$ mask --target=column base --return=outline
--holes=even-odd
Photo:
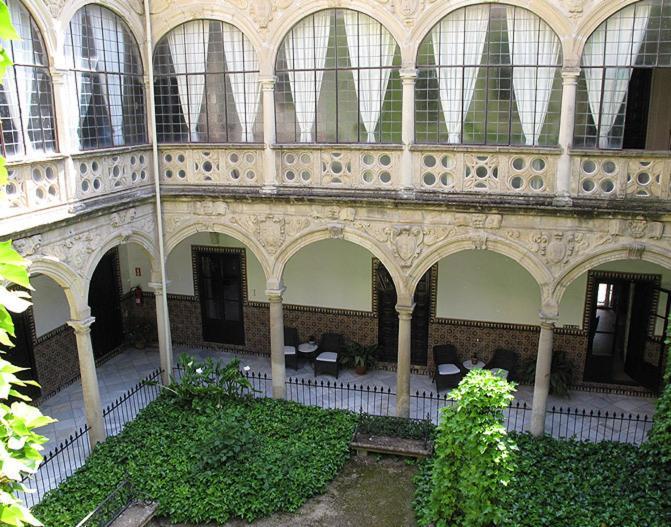
[[[553,206],[562,207],[569,207],[573,205],[573,201],[571,197],[567,195],[558,195],[553,198],[552,203]]]
[[[276,185],[266,185],[261,188],[260,192],[261,194],[265,194],[272,195],[277,194],[278,188]]]

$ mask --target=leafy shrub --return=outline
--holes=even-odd
[[[368,435],[394,437],[408,439],[424,440],[433,437],[435,427],[430,420],[412,420],[400,417],[386,416],[379,416],[367,414],[361,414],[358,421],[357,432]]]
[[[171,376],[171,383],[167,390],[173,394],[182,404],[192,407],[197,406],[200,400],[205,398],[220,405],[226,399],[248,395],[255,391],[252,385],[240,368],[240,360],[236,358],[232,360],[225,365],[210,358],[200,362],[183,352],[178,359],[178,367],[181,374],[179,377]]]
[[[339,361],[343,367],[366,368],[371,368],[375,366],[377,359],[377,354],[379,347],[377,343],[375,344],[363,345],[353,341],[346,345],[344,350],[339,356]]]
[[[666,370],[663,381],[664,383],[664,388],[656,404],[653,425],[646,442],[643,447],[645,453],[649,455],[653,463],[660,463],[671,472],[671,360],[667,352],[667,359]],[[669,340],[665,343],[669,346]]]
[[[558,350],[553,352],[552,357],[550,379],[550,393],[562,397],[568,397],[573,377],[574,366],[572,362],[564,351]],[[522,383],[533,385],[535,382],[536,366],[536,362],[535,358],[531,358],[525,362],[522,368],[521,375]]]
[[[632,445],[610,442],[592,443],[555,439],[548,437],[536,438],[526,434],[512,434],[519,448],[513,454],[516,468],[509,485],[501,489],[501,502],[503,513],[499,525],[505,527],[668,527],[671,523],[671,477],[659,467],[647,463],[644,452]],[[416,492],[414,505],[419,525],[425,526],[430,523],[430,499],[434,458],[421,463],[415,476]]]
[[[456,405],[442,409],[435,444],[435,460],[432,472],[432,484],[429,507],[430,517],[438,527],[454,526],[477,527],[498,524],[503,516],[501,504],[501,489],[509,483],[513,468],[511,453],[515,447],[505,431],[503,411],[513,398],[514,385],[486,370],[472,370],[450,394]]]
[[[34,510],[35,515],[49,527],[73,527],[111,492],[127,471],[133,485],[143,495],[159,503],[158,513],[177,523],[221,525],[235,517],[250,521],[277,511],[295,511],[311,496],[323,492],[349,457],[349,444],[356,421],[356,414],[303,406],[293,403],[268,399],[227,398],[219,405],[215,397],[200,397],[198,411],[185,406],[175,397],[165,393],[150,405],[118,435],[97,446],[83,467],[54,491],[50,492]],[[226,434],[218,445],[214,444],[215,437],[222,432]],[[221,453],[214,453],[219,446]]]

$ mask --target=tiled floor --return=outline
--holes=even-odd
[[[112,403],[146,376],[159,367],[159,358],[157,349],[136,350],[131,348],[108,361],[97,369],[103,407]],[[76,382],[42,403],[40,407],[42,412],[59,420],[40,431],[50,439],[44,450],[49,451],[74,432],[85,423],[80,382]],[[651,416],[654,412],[655,399],[649,398],[574,391],[569,399],[562,399],[550,396],[549,406],[567,407],[590,410],[631,413]],[[395,372],[374,370],[361,377],[351,370],[342,370],[338,382],[395,390]],[[250,366],[252,371],[270,376],[270,362],[268,356],[240,355],[241,366]],[[227,361],[236,356],[231,353],[200,349],[176,347],[175,356],[185,351],[200,358],[211,356]],[[412,393],[435,392],[435,386],[429,376],[412,374],[411,379]],[[299,379],[315,379],[311,365],[304,365],[297,371],[287,370],[287,376]],[[515,398],[530,405],[532,400],[532,388],[528,386],[519,386]],[[317,381],[334,382],[334,377],[320,376]]]

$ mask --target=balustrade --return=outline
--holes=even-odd
[[[670,184],[671,158],[668,153],[607,151],[586,151],[573,153],[573,172],[574,176],[572,192],[577,196],[599,198],[639,198],[668,199],[670,195]]]
[[[24,163],[7,163],[8,177],[8,184],[6,185],[7,207],[0,207],[0,217],[7,217],[60,204],[65,200],[64,159],[53,159]]]
[[[138,187],[152,183],[151,174],[151,151],[146,147],[117,151],[102,151],[87,153],[79,153],[73,156],[74,169],[76,176],[76,198],[83,199]]]
[[[540,149],[535,150],[525,149],[495,149],[474,148],[442,150],[435,148],[431,149],[422,147],[414,150],[415,187],[419,190],[445,192],[474,192],[507,194],[552,195],[555,191],[555,181],[556,169],[559,152],[554,150]]]
[[[259,185],[263,183],[263,147],[226,146],[187,148],[182,147],[162,146],[160,150],[159,158],[161,182],[167,184],[209,185],[213,184],[238,186]]]

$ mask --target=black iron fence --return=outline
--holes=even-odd
[[[553,407],[546,414],[545,432],[551,436],[560,439],[572,439],[596,442],[603,440],[642,444],[652,426],[652,419],[647,416]],[[397,394],[388,387],[299,378],[288,378],[285,382],[286,399],[301,404],[330,409],[346,410],[380,416],[395,416]],[[55,488],[84,464],[90,452],[89,427],[84,426],[47,454],[34,477],[24,482],[34,491],[21,497],[29,507],[39,502],[48,491]],[[159,381],[162,370],[156,370],[105,409],[103,413],[107,435],[115,435],[160,393]],[[409,396],[410,419],[427,420],[437,423],[442,409],[455,403],[445,394],[435,394],[431,392],[415,392]],[[524,402],[514,402],[504,411],[507,431],[525,432],[530,430],[531,408]],[[272,381],[269,375],[246,371],[242,372],[253,387],[248,393],[255,397],[272,397]],[[172,373],[176,379],[182,375],[178,367]]]
[[[546,414],[545,433],[557,439],[571,439],[595,442],[612,441],[642,444],[652,426],[652,419],[646,415],[622,413],[561,407],[551,407]],[[285,382],[286,399],[302,404],[331,409],[347,410],[382,416],[394,416],[396,411],[396,394],[391,388],[358,384],[300,378],[288,378]],[[437,394],[430,392],[415,392],[409,396],[409,418],[414,419],[428,419],[437,424],[442,409],[455,403],[447,394]],[[531,420],[531,406],[525,402],[515,401],[504,411],[507,431],[529,432]],[[272,381],[269,375],[244,372],[253,387],[255,397],[270,397],[272,393]]]
[[[30,507],[40,502],[44,495],[50,490],[55,488],[84,464],[91,451],[90,443],[89,426],[85,425],[64,441],[46,454],[35,475],[23,480],[32,491],[21,496],[22,500]],[[159,384],[161,372],[159,368],[144,378],[127,392],[105,408],[103,412],[103,417],[107,436],[113,436],[120,432],[125,424],[133,420],[141,410],[157,397],[161,389]]]
[[[122,480],[117,486],[100,504],[79,523],[75,527],[109,527],[136,499],[135,492],[133,487],[129,480]]]

